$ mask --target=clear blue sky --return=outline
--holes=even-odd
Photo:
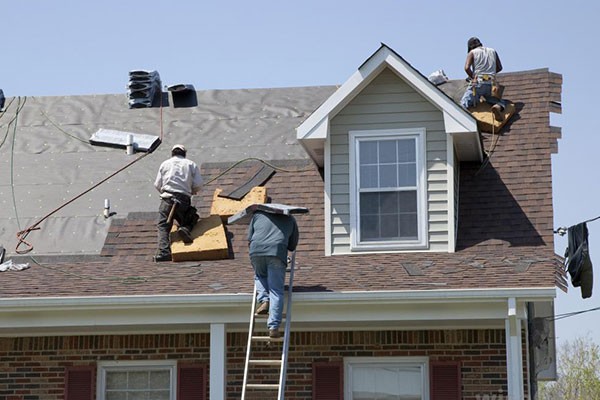
[[[367,2],[314,0],[292,1],[157,1],[133,2],[120,0],[90,1],[2,1],[0,85],[7,97],[88,94],[125,93],[129,69],[157,69],[164,84],[193,83],[198,90],[342,84],[384,41],[425,75],[442,68],[451,79],[462,79],[467,38],[478,35],[483,43],[498,50],[506,72],[544,68],[563,75],[563,114],[552,118],[552,124],[562,127],[563,137],[559,142],[559,153],[553,157],[555,226],[568,226],[600,215],[600,183],[598,177],[598,152],[600,144],[596,115],[598,108],[590,92],[598,87],[595,68],[599,63],[597,40],[600,36],[600,2],[535,1],[472,2],[373,0]],[[600,329],[600,310],[559,321],[557,325],[559,342]],[[581,300],[579,289],[570,288],[569,294],[558,293],[557,314],[600,307],[600,272],[597,268],[597,282],[592,299]],[[592,260],[600,266],[600,220],[589,225]],[[567,239],[556,236],[556,253],[563,255]]]

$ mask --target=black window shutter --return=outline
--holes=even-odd
[[[343,366],[341,362],[315,362],[313,365],[313,400],[343,400]]]
[[[91,400],[93,399],[95,367],[91,366],[84,366],[80,367],[67,367],[65,373],[65,400]]]
[[[178,391],[177,400],[206,400],[206,391],[207,383],[206,368],[201,365],[192,365],[188,364],[186,365],[178,365],[178,386],[177,393]]]
[[[430,385],[431,391],[430,395],[431,400],[461,400],[462,396],[462,389],[460,363],[452,361],[444,362],[438,361],[430,362]]]

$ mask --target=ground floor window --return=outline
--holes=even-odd
[[[353,357],[344,359],[345,379],[345,399],[350,400],[429,400],[429,394],[428,361],[426,357],[383,357],[373,358]]]
[[[168,361],[148,362],[130,362],[120,361],[118,362],[103,362],[98,364],[98,391],[97,400],[175,400],[176,363]]]

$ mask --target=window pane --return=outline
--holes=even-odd
[[[128,395],[128,400],[149,400],[150,398],[146,392],[129,392]]]
[[[170,392],[168,391],[161,391],[159,392],[152,393],[151,400],[170,400]]]
[[[117,391],[115,392],[107,392],[105,397],[106,399],[107,400],[127,400],[127,392]]]
[[[169,371],[150,371],[150,389],[164,389],[169,388],[170,380],[170,375]]]
[[[359,149],[360,159],[359,161],[360,165],[369,164],[377,164],[377,141],[360,141],[359,144]]]
[[[382,214],[398,214],[399,206],[399,192],[384,192],[379,194],[380,200],[380,209]]]
[[[361,240],[366,240],[364,241],[379,239],[379,228],[378,230],[379,222],[379,216],[366,216],[362,215],[360,219],[360,232]]]
[[[381,165],[380,168],[379,184],[378,188],[396,188],[398,184],[397,175],[397,169],[395,164],[390,164],[386,165]]]
[[[352,366],[352,400],[378,400],[396,399],[422,400],[422,380],[421,371],[418,366],[385,366]]]
[[[398,162],[416,162],[416,152],[415,139],[404,139],[397,141],[398,147]]]
[[[360,188],[376,188],[378,184],[378,168],[375,164],[375,166],[360,166]]]
[[[398,180],[399,182],[398,187],[415,186],[417,181],[416,166],[415,162],[408,164],[398,164]]]
[[[382,215],[380,219],[381,233],[381,239],[399,239],[399,217],[397,213],[392,215]]]
[[[367,193],[362,193],[360,196],[360,215],[379,215],[379,193],[375,192],[369,192]]]
[[[417,217],[416,213],[412,214],[400,214],[400,237],[407,239],[417,239],[418,237],[417,221]]]
[[[396,146],[396,140],[383,140],[378,142],[379,144],[379,163],[397,163]]]
[[[147,389],[149,384],[148,379],[148,372],[145,371],[141,372],[135,371],[137,372],[129,372],[128,389]]]
[[[398,202],[399,206],[398,208],[400,213],[415,213],[416,215],[417,209],[417,195],[416,191],[403,191],[398,193],[399,198]]]
[[[115,371],[111,372],[107,372],[106,377],[106,389],[114,389],[125,388],[127,383],[127,372],[122,372]]]

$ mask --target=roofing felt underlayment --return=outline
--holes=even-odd
[[[87,140],[101,128],[161,136],[163,143],[155,152],[58,212],[42,223],[40,230],[32,232],[27,238],[34,246],[33,254],[99,254],[111,221],[103,218],[104,199],[109,199],[116,218],[126,217],[127,213],[156,211],[159,203],[158,193],[152,185],[160,163],[170,156],[170,148],[176,143],[184,143],[188,151],[188,157],[199,164],[214,162],[233,163],[248,157],[256,157],[268,160],[281,159],[308,159],[295,137],[295,128],[337,88],[330,87],[209,91],[197,92],[198,106],[186,108],[174,108],[166,101],[161,108],[128,109],[126,95],[107,95],[15,98],[0,116],[0,163],[0,242],[10,254],[15,252],[17,232],[33,224],[45,215],[133,160],[137,155],[128,156],[124,150],[90,145]],[[16,117],[16,126],[8,123]]]

